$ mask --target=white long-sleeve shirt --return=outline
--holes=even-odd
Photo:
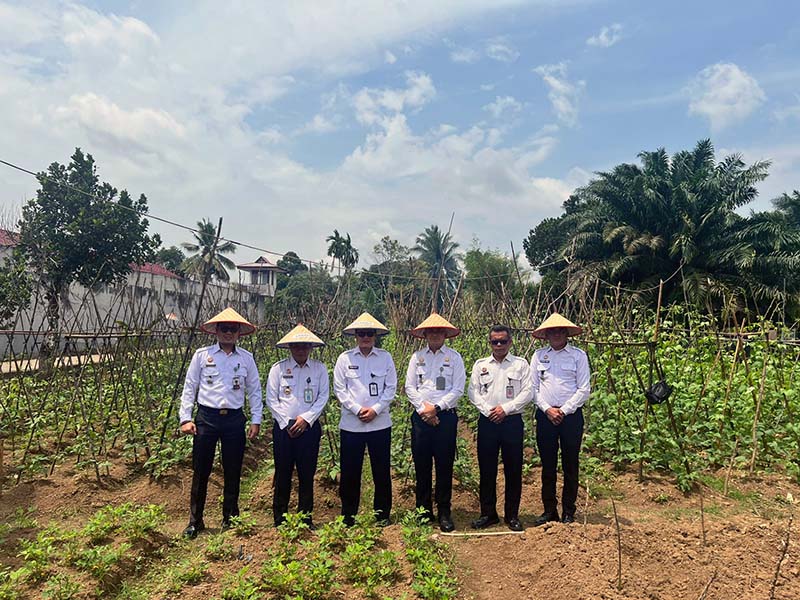
[[[491,410],[497,406],[501,406],[507,415],[520,414],[533,398],[533,390],[531,381],[529,364],[525,359],[508,354],[499,362],[492,356],[480,359],[476,362],[473,368],[468,389],[468,395],[470,400],[484,416],[488,417]]]
[[[549,346],[537,350],[532,357],[530,367],[533,387],[536,393],[536,406],[544,412],[551,407],[559,407],[565,415],[572,414],[586,402],[590,394],[590,371],[587,354],[582,350],[568,344],[563,349],[556,351]]]
[[[250,407],[252,424],[260,424],[262,419],[262,393],[258,371],[252,354],[236,345],[229,355],[216,344],[197,350],[191,360],[186,376],[179,413],[179,421],[183,423],[192,420],[192,413],[196,397],[198,405],[219,409],[225,408],[232,409],[243,408],[246,397]]]
[[[392,423],[388,408],[395,396],[397,385],[397,376],[395,366],[391,356],[387,351],[374,347],[366,357],[357,347],[344,352],[338,357],[334,370],[334,391],[341,405],[340,429],[353,432],[365,432],[381,430],[390,427]],[[356,416],[363,407],[372,408],[378,415],[369,423],[364,423]]]
[[[327,367],[320,361],[309,359],[301,366],[290,356],[272,365],[267,381],[266,396],[266,405],[281,429],[285,429],[291,420],[301,417],[311,426],[318,419],[329,399],[329,381]]]
[[[437,406],[444,410],[456,408],[459,399],[463,394],[466,381],[465,367],[461,355],[456,351],[446,346],[443,346],[435,352],[431,351],[429,347],[416,351],[410,358],[405,381],[405,391],[407,396],[417,412],[422,411],[424,401]],[[444,378],[442,389],[437,389],[437,380],[440,376]]]

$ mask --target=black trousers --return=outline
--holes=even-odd
[[[246,419],[241,409],[234,410],[229,409],[226,415],[219,414],[219,410],[200,406],[195,419],[197,432],[193,439],[193,473],[190,502],[190,524],[201,524],[203,520],[209,478],[212,471],[217,441],[221,443],[221,459],[224,475],[223,505],[222,509],[223,521],[239,514],[238,500],[240,489],[240,480],[246,441],[245,427]]]
[[[458,418],[454,410],[439,413],[439,423],[436,427],[425,423],[417,412],[413,412],[411,418],[411,445],[416,477],[416,507],[425,509],[432,514],[432,475],[434,460],[436,472],[435,497],[439,516],[450,516],[451,508],[453,466],[456,452]]]
[[[290,438],[288,430],[292,423],[282,431],[275,420],[272,431],[275,468],[275,486],[273,498],[273,510],[275,525],[279,524],[284,520],[283,515],[289,511],[289,503],[293,473],[296,466],[298,477],[298,511],[312,514],[314,501],[313,490],[314,478],[317,466],[321,435],[321,427],[318,421],[297,438]]]
[[[579,457],[582,440],[584,421],[582,409],[580,407],[575,413],[565,416],[561,424],[557,426],[552,424],[544,412],[537,409],[536,414],[537,429],[536,434],[537,444],[542,464],[542,500],[545,512],[556,513],[558,505],[556,492],[557,474],[557,461],[559,446],[561,451],[561,460],[564,477],[561,502],[563,514],[575,515],[579,481]]]
[[[479,491],[481,516],[497,516],[496,504],[497,500],[496,485],[498,466],[498,453],[501,453],[504,468],[505,490],[504,519],[508,520],[518,518],[522,487],[523,443],[524,428],[522,414],[508,415],[500,424],[492,423],[487,417],[480,415],[478,423],[477,450],[480,476]]]
[[[390,466],[391,434],[391,427],[380,430],[367,432],[353,432],[340,430],[340,463],[341,471],[339,492],[342,505],[342,514],[349,522],[359,511],[362,469],[365,449],[368,449],[374,486],[374,500],[373,507],[378,521],[389,520],[392,503],[392,496]]]

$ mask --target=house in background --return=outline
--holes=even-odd
[[[285,272],[285,270],[279,267],[264,255],[262,255],[253,262],[236,265],[239,272],[239,283],[248,286],[248,290],[256,293],[261,296],[270,297],[274,297],[276,292],[277,274]],[[247,273],[249,273],[249,280],[247,280]]]

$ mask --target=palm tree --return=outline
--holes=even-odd
[[[701,305],[729,294],[740,295],[741,289],[749,289],[754,274],[744,259],[747,249],[743,235],[745,220],[734,211],[753,200],[757,194],[755,185],[766,177],[769,163],[762,161],[747,167],[737,154],[716,163],[712,143],[704,139],[691,151],[681,151],[670,158],[663,149],[639,154],[642,165],[623,164],[601,174],[582,191],[582,205],[564,219],[573,233],[566,238],[559,254],[568,260],[572,286],[591,285],[597,277],[633,288],[654,288],[662,280],[669,280],[664,292],[678,299],[684,296]],[[670,279],[678,271],[681,275]]]
[[[229,281],[230,277],[227,269],[235,269],[235,264],[222,254],[233,254],[237,248],[233,242],[227,242],[219,243],[212,254],[216,237],[216,228],[210,220],[204,219],[197,223],[198,232],[192,232],[197,243],[184,242],[180,245],[187,251],[196,254],[187,258],[182,265],[183,270],[188,276],[202,277],[207,264],[209,265],[210,274],[220,281]]]
[[[334,229],[333,235],[328,236],[326,240],[329,244],[327,254],[333,259],[331,267],[332,272],[338,259],[340,267],[344,267],[349,272],[358,262],[359,258],[359,254],[357,249],[353,247],[350,234],[348,233],[344,236],[340,235],[337,229]]]
[[[417,256],[428,268],[428,272],[431,278],[438,282],[436,304],[437,311],[443,305],[444,297],[455,290],[460,276],[459,260],[460,256],[457,252],[459,244],[453,241],[449,232],[445,233],[439,229],[437,225],[432,225],[424,230],[416,239],[416,243],[412,250]]]

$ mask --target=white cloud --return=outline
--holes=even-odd
[[[491,91],[495,89],[496,85],[497,84],[491,83],[487,83],[489,84],[481,84],[480,86],[480,90],[483,91]]]
[[[519,113],[523,108],[521,103],[511,96],[503,96],[505,97],[496,96],[495,101],[484,106],[483,105],[483,110],[488,111],[495,118],[499,118],[505,114],[509,113],[514,114]]]
[[[407,87],[403,89],[383,88],[384,89],[364,88],[355,94],[353,101],[358,121],[364,124],[371,125],[384,118],[387,113],[398,113],[407,108],[419,108],[434,98],[436,94],[436,90],[431,78],[428,74],[412,71],[405,71]]]
[[[387,50],[384,54],[384,61],[388,64],[392,64],[396,63],[397,59],[397,58],[392,52]]]
[[[480,59],[480,53],[472,48],[462,47],[451,50],[450,57],[453,62],[470,64],[476,62]]]
[[[704,117],[709,120],[712,131],[718,131],[747,117],[766,101],[766,96],[756,80],[750,75],[735,64],[729,63],[717,63],[701,70],[688,87],[690,97],[689,114]]]
[[[328,117],[320,113],[318,113],[308,122],[301,127],[296,133],[300,134],[308,133],[319,134],[329,133],[335,131],[339,128],[335,120]]]
[[[618,23],[614,23],[613,25],[602,27],[599,33],[587,39],[585,44],[592,46],[608,48],[614,45],[622,39],[622,32],[623,26]]]
[[[548,88],[548,97],[558,120],[566,125],[573,127],[577,125],[578,119],[578,100],[585,87],[585,81],[570,82],[567,77],[567,64],[562,62],[557,64],[542,65],[536,68],[534,72],[540,75]]]
[[[509,45],[505,39],[506,38],[499,37],[488,41],[486,45],[486,55],[491,59],[502,62],[515,62],[520,56],[519,52]]]
[[[774,117],[780,121],[795,119],[800,120],[800,96],[796,96],[796,104],[792,105],[784,106],[774,111]]]

